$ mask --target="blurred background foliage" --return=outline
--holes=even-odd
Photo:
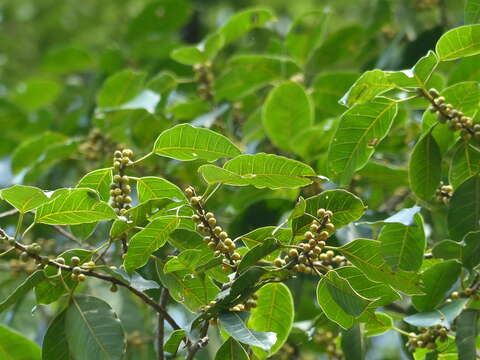
[[[250,0],[0,0],[0,186],[18,183],[49,189],[74,186],[87,171],[110,165],[113,149],[130,146],[138,156],[148,153],[158,133],[181,121],[220,130],[248,152],[274,152],[307,161],[322,175],[324,167],[325,153],[336,119],[345,109],[337,102],[361,72],[375,68],[394,70],[409,68],[430,50],[444,31],[463,23],[463,3],[456,0]],[[309,89],[315,104],[315,125],[301,133],[293,154],[277,148],[264,135],[259,115],[266,96],[265,86],[276,78],[241,94],[241,85],[228,94],[228,86],[250,76],[248,69],[232,65],[231,56],[257,54],[294,59],[296,64],[284,62],[278,73],[278,79],[294,77]],[[391,136],[379,146],[378,158],[362,170],[351,186],[376,212],[391,211],[405,201],[406,170],[406,152],[419,130],[421,114],[403,108]],[[226,189],[218,192],[211,205],[234,237],[261,226],[278,225],[293,206],[299,191],[271,191],[252,188]],[[174,49],[199,43],[236,13],[249,7],[269,8],[277,19],[226,45],[215,58],[210,70],[215,78],[215,91],[224,95],[211,98],[198,95],[198,70],[173,59],[171,54]],[[154,322],[150,313],[122,292],[114,301],[129,334],[131,359],[151,359]],[[140,174],[166,177],[181,186],[192,184],[204,186],[196,171],[200,162],[179,163],[172,160],[156,158],[148,161]],[[2,320],[38,342],[53,311],[42,307],[35,316],[45,322],[31,321],[33,300],[27,298]],[[314,306],[313,283],[304,279],[290,286],[296,288],[297,321],[311,319],[319,310]],[[399,359],[399,336],[388,333],[381,338],[374,338],[368,359]],[[456,69],[457,63],[448,63],[433,80],[436,88],[441,89],[454,77],[457,82],[477,75]],[[61,236],[39,225],[32,234],[43,237],[55,254],[62,250]],[[10,268],[1,276],[0,293],[5,294],[24,278]],[[339,233],[340,240],[355,237],[362,228],[350,227]],[[100,285],[89,285],[98,296],[113,296]],[[88,241],[94,245],[108,230],[100,228]],[[304,196],[315,194],[319,190],[314,186],[302,191]],[[432,223],[431,227],[440,231],[444,225]],[[363,188],[363,177],[368,178],[369,187]],[[478,57],[466,61],[473,66]],[[314,354],[316,344],[306,350]],[[0,212],[9,208],[1,203]],[[291,345],[296,342],[294,330]]]

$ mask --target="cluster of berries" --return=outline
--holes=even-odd
[[[213,99],[213,87],[214,75],[212,71],[212,62],[207,62],[202,64],[196,64],[194,67],[195,74],[195,78],[198,83],[197,91],[200,97],[205,100],[209,100]]]
[[[449,123],[449,128],[453,131],[461,130],[461,135],[464,140],[468,142],[473,136],[476,140],[480,140],[480,124],[473,124],[473,120],[471,117],[465,116],[463,112],[454,108],[452,104],[446,103],[445,97],[441,96],[437,90],[432,88],[426,94],[421,90],[423,96],[426,96],[431,103],[429,111],[437,114],[437,119],[441,124]]]
[[[451,293],[450,298],[452,300],[454,300],[462,298],[467,298],[478,295],[477,294],[477,292],[476,288],[466,287],[463,291],[457,292],[459,291],[455,291]]]
[[[335,231],[335,227],[331,220],[333,213],[322,208],[317,211],[317,219],[313,220],[310,225],[309,230],[304,233],[304,241],[295,248],[290,249],[287,255],[283,258],[276,258],[273,264],[278,267],[287,266],[295,271],[310,274],[316,271],[322,271],[324,272],[337,267],[347,265],[345,257],[336,254],[331,250],[323,251],[326,245],[326,241],[329,237],[331,232]]]
[[[330,331],[317,331],[313,336],[313,342],[318,345],[324,348],[327,355],[329,359],[344,359],[341,349],[338,348],[335,341],[336,337],[334,333]]]
[[[79,150],[87,160],[94,161],[105,160],[104,155],[110,153],[115,149],[115,144],[113,143],[108,135],[103,133],[100,129],[94,127],[89,133],[87,138],[85,142],[80,145]]]
[[[447,205],[453,195],[453,187],[450,185],[443,185],[443,183],[441,183],[439,188],[437,188],[436,193],[436,197],[439,202],[442,202]]]
[[[82,282],[86,280],[86,276],[83,271],[90,270],[91,270],[95,268],[95,262],[91,261],[86,262],[82,264],[81,265],[81,261],[79,257],[75,256],[71,258],[71,265],[73,266],[71,278],[76,281]]]
[[[413,350],[417,348],[425,348],[433,350],[437,348],[437,339],[441,342],[445,342],[448,337],[448,329],[440,325],[427,328],[419,328],[420,332],[419,334],[413,333],[409,333],[409,339],[407,343],[408,347]]]
[[[258,295],[255,293],[253,293],[244,303],[235,305],[231,309],[230,307],[230,311],[248,311],[253,308],[256,308],[257,306]]]
[[[210,249],[214,251],[214,256],[217,257],[224,255],[224,259],[222,265],[224,271],[230,271],[230,269],[235,269],[240,262],[241,256],[236,250],[236,245],[226,232],[217,224],[217,220],[212,212],[206,212],[203,205],[201,197],[196,195],[195,188],[191,187],[186,188],[185,192],[195,213],[192,215],[192,219],[196,224],[196,230],[204,236],[204,241]]]
[[[122,151],[115,151],[114,156],[114,174],[110,192],[112,206],[115,210],[117,214],[123,216],[131,207],[132,198],[130,197],[131,189],[128,176],[125,175],[125,170],[128,165],[131,164],[131,159],[134,153],[129,149],[125,149]]]

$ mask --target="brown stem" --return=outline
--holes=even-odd
[[[160,360],[164,360],[164,352],[163,348],[164,342],[164,332],[165,324],[164,322],[165,320],[162,314],[158,313],[158,323],[157,346],[157,359]],[[169,294],[168,289],[164,288],[163,287],[160,297],[159,304],[162,308],[166,309],[166,306],[169,298]]]
[[[200,336],[199,340],[196,341],[190,346],[188,354],[186,360],[190,360],[194,359],[196,353],[202,348],[207,345],[208,341],[207,333],[208,333],[209,324],[209,320],[207,318],[204,323],[202,328],[200,332]]]

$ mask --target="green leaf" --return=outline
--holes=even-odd
[[[381,244],[379,241],[367,239],[357,239],[337,249],[353,264],[360,269],[369,279],[387,284],[400,291],[409,295],[422,294],[419,278],[416,274],[409,272],[401,271],[393,272],[383,260],[380,253],[380,248]]]
[[[259,9],[251,8],[237,13],[228,19],[227,21],[218,31],[224,38],[225,45],[230,43],[255,28],[262,27],[266,23],[275,20],[274,15],[269,10],[258,8]]]
[[[480,1],[478,0],[466,0],[465,6],[464,9],[464,18],[465,24],[474,24],[480,22]]]
[[[232,100],[241,98],[270,83],[283,79],[287,79],[301,70],[291,59],[277,56],[257,55],[240,55],[232,58],[227,64],[226,70],[216,79],[214,85],[216,100],[225,99]]]
[[[226,162],[222,168],[209,164],[201,166],[198,170],[209,184],[218,183],[223,183],[228,185],[241,186],[252,185],[258,188],[268,188],[272,189],[285,188],[294,188],[308,185],[313,181],[308,178],[316,176],[314,170],[309,166],[298,161],[271,154],[259,153],[254,155],[240,155]]]
[[[371,156],[373,155],[375,147],[388,133],[392,125],[397,112],[397,106],[396,102],[385,98],[377,98],[367,104],[359,104],[352,107],[343,114],[337,129],[334,135],[328,151],[328,170],[333,179],[341,185],[345,185],[349,183],[354,173],[366,165]]]
[[[91,69],[95,66],[92,58],[86,50],[79,47],[64,46],[64,47],[56,48],[46,54],[41,65],[43,70],[49,72],[56,74],[63,74],[83,72]]]
[[[387,73],[381,70],[376,69],[376,70],[367,71],[358,78],[341,100],[341,102],[349,106],[357,104],[363,104],[373,99],[377,96],[395,87],[395,86],[388,78]]]
[[[475,55],[480,53],[480,25],[468,25],[455,28],[448,31],[440,37],[436,45],[436,51],[441,61],[449,61],[464,57]]]
[[[435,310],[428,312],[423,312],[408,316],[403,319],[406,322],[414,326],[421,327],[429,327],[437,325],[441,325],[446,327],[450,327],[459,314],[462,312],[466,305],[468,299],[459,299],[447,303],[443,305],[439,308]]]
[[[477,358],[477,352],[476,341],[478,333],[478,328],[479,310],[473,309],[466,309],[461,313],[456,322],[457,327],[455,341],[457,346],[458,352],[458,360],[469,360]]]
[[[186,334],[185,330],[181,329],[177,330],[175,330],[171,333],[169,337],[165,342],[163,350],[174,355],[176,355],[178,348],[180,345],[181,341],[185,338]]]
[[[470,270],[471,270],[480,263],[480,230],[475,232],[471,232],[466,235],[463,240],[465,246],[460,248],[460,257],[462,261],[463,266]],[[457,246],[460,246],[457,242]]]
[[[313,84],[312,100],[314,101],[316,108],[329,115],[339,115],[346,110],[345,106],[341,105],[339,101],[352,85],[359,76],[359,74],[354,72],[334,72],[332,73],[320,74],[315,77]]]
[[[53,225],[73,225],[113,219],[116,217],[115,213],[109,205],[97,199],[96,192],[88,189],[60,189],[52,196],[53,200],[44,204],[37,209],[35,215],[35,222]]]
[[[440,149],[431,133],[428,133],[419,140],[415,146],[411,155],[409,163],[409,180],[412,191],[422,200],[429,200],[439,185],[441,177],[441,158]]]
[[[215,356],[215,360],[248,360],[249,358],[245,350],[233,337],[229,337],[221,346],[218,350]]]
[[[412,296],[412,300],[413,304],[418,311],[426,311],[434,309],[437,305],[441,303],[445,296],[445,294],[454,284],[458,280],[462,268],[460,263],[455,260],[448,260],[434,265],[428,268],[422,273],[423,286],[422,290],[426,293],[423,295]]]
[[[247,252],[246,252],[237,268],[237,272],[242,272],[250,267],[254,265],[259,261],[267,256],[279,248],[280,244],[276,240],[275,238],[268,238],[261,244],[254,247]]]
[[[347,330],[342,330],[341,345],[343,353],[346,359],[359,360],[363,360],[365,357],[365,347],[362,333],[363,329],[360,328],[358,324]]]
[[[211,251],[205,252],[201,250],[195,249],[189,249],[183,251],[177,256],[172,257],[165,263],[164,270],[165,274],[167,274],[175,271],[188,270],[192,273],[195,273],[196,268],[207,263],[212,259],[212,255]]]
[[[437,56],[434,52],[430,50],[429,52],[416,63],[413,69],[413,74],[416,80],[420,87],[427,87],[427,82],[430,78],[437,66],[439,61]]]
[[[423,220],[420,214],[414,216],[415,222],[413,225],[407,226],[395,223],[387,224],[383,227],[379,235],[378,239],[381,243],[380,250],[383,258],[388,265],[395,271],[399,269],[407,271],[418,271],[422,265],[426,243]]]
[[[214,33],[209,35],[206,39],[196,46],[191,46],[183,47],[176,49],[171,53],[171,57],[178,62],[187,65],[192,65],[204,63],[208,61],[213,59],[219,50],[223,47],[224,43],[224,39],[222,34],[218,33]]]
[[[249,327],[257,331],[268,332],[276,333],[277,339],[275,343],[268,352],[268,356],[275,354],[283,345],[287,339],[291,330],[294,318],[294,307],[292,295],[288,287],[281,283],[271,283],[264,286],[257,291],[258,299],[256,308],[252,309],[252,314],[248,322]],[[262,354],[267,355],[262,350]]]
[[[464,182],[456,189],[450,201],[450,205],[448,211],[448,217],[447,219],[449,232],[452,239],[460,242],[468,232],[480,230],[480,208],[478,205],[480,202],[480,175],[477,174]]]
[[[302,64],[306,63],[311,53],[320,45],[326,26],[329,15],[329,10],[314,10],[305,13],[295,19],[288,32],[285,39],[285,46],[292,57],[297,61]]]
[[[125,352],[126,344],[125,334],[119,319],[108,304],[102,300],[89,296],[82,296],[80,297],[73,297],[71,302],[66,311],[65,326],[65,331],[70,351],[75,355],[75,360],[88,360],[93,359],[104,360],[109,360],[122,359]]]
[[[60,359],[71,360],[75,360],[71,353],[69,347],[67,340],[65,328],[66,311],[63,311],[57,315],[49,325],[47,330],[44,336],[42,346],[42,360],[56,360]]]
[[[78,183],[76,187],[79,188],[88,188],[96,191],[100,194],[100,199],[104,201],[108,201],[110,197],[110,186],[112,182],[112,172],[111,168],[105,168],[92,171],[85,175]]]
[[[6,201],[14,207],[21,213],[25,213],[29,211],[37,208],[50,200],[44,193],[43,191],[35,187],[19,185],[15,185],[11,187],[0,191],[0,198]]]
[[[352,288],[348,281],[339,276],[333,269],[322,277],[317,286],[317,300],[320,307],[328,318],[342,327],[342,328],[347,329],[353,326],[356,317],[360,316],[365,309],[369,305],[370,301],[359,294]]]
[[[379,220],[370,222],[362,222],[362,224],[368,224],[372,225],[383,224],[402,224],[406,226],[410,226],[415,225],[414,219],[416,214],[420,212],[422,208],[416,205],[410,208],[405,208],[401,210],[397,213],[383,220]]]
[[[303,129],[312,126],[314,121],[314,110],[312,101],[302,86],[294,82],[285,82],[272,90],[266,100],[263,107],[262,116],[263,126],[267,135],[274,144],[281,149],[287,151],[291,151],[289,144],[297,133]]]
[[[369,320],[365,326],[365,335],[368,337],[380,335],[393,328],[394,327],[393,318],[386,314],[379,312],[374,314],[373,319]]]
[[[18,333],[10,329],[3,325],[0,325],[0,357],[4,360],[41,360],[41,351],[37,344]]]
[[[157,139],[154,146],[154,152],[158,155],[185,161],[200,159],[204,159],[208,161],[213,161],[225,157],[233,157],[239,155],[241,152],[229,139],[217,133],[207,129],[197,128],[187,124],[180,124],[161,133]]]
[[[130,239],[127,253],[124,262],[125,269],[128,273],[132,273],[136,269],[146,264],[150,256],[154,251],[163,246],[166,242],[170,233],[178,227],[180,221],[178,217],[174,216],[163,216],[156,219],[147,225],[144,229],[137,233]]]
[[[105,81],[97,95],[97,103],[100,108],[111,108],[118,107],[135,98],[140,93],[144,86],[145,74],[131,70],[124,70],[111,76]]]
[[[177,199],[182,201],[186,201],[186,198],[183,192],[179,187],[172,183],[162,178],[156,177],[143,177],[137,179],[137,191],[140,203],[142,203],[152,199],[166,198],[170,198]]]
[[[476,174],[480,172],[480,151],[466,141],[461,141],[458,146],[452,158],[449,173],[449,180],[451,185],[456,188],[462,184],[466,180]]]
[[[23,282],[11,293],[9,294],[7,298],[3,300],[0,304],[0,314],[6,310],[10,306],[19,302],[37,285],[41,282],[46,279],[45,273],[41,270],[37,270],[32,274]]]
[[[12,95],[11,98],[12,102],[30,112],[35,111],[50,105],[55,101],[60,94],[62,87],[59,82],[53,80],[37,79],[32,79],[20,84]]]
[[[463,248],[462,244],[451,240],[442,240],[434,245],[432,249],[432,253],[435,258],[442,258],[446,260],[453,259],[462,259]]]
[[[315,196],[306,199],[306,207],[305,212],[316,217],[317,210],[321,208],[332,211],[333,215],[331,221],[335,226],[336,230],[360,218],[364,213],[366,208],[361,199],[346,190],[337,189],[339,190],[327,190]],[[312,218],[306,215],[292,220],[292,229],[294,234],[305,232],[312,222]]]
[[[246,326],[248,315],[246,312],[223,312],[219,314],[219,319],[222,326],[230,336],[239,342],[258,347],[268,352],[273,347],[277,340],[276,334],[272,332],[259,332],[251,329]]]

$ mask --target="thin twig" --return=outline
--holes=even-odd
[[[0,218],[6,217],[17,214],[19,211],[16,209],[12,209],[7,211],[6,211],[2,213],[0,213]]]
[[[195,341],[189,348],[188,354],[186,360],[190,360],[194,359],[195,356],[198,351],[202,348],[208,344],[208,339],[207,335],[209,326],[209,321],[207,318],[204,323],[200,333],[200,337],[199,340]]]
[[[159,312],[158,317],[158,323],[157,346],[157,359],[160,360],[164,360],[164,352],[163,348],[164,344],[164,329],[165,327],[164,318]],[[169,297],[169,292],[167,288],[163,288],[160,297],[159,303],[162,308],[166,309],[167,304]]]

